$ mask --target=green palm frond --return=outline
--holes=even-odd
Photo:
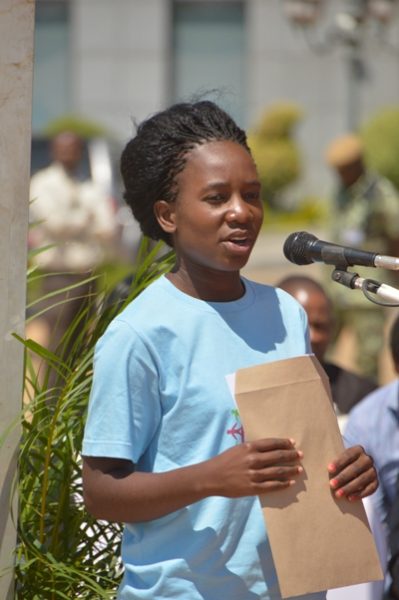
[[[103,291],[91,296],[64,335],[57,349],[52,352],[31,339],[14,336],[25,346],[25,378],[24,407],[20,422],[22,433],[19,453],[17,489],[19,502],[18,515],[13,515],[18,533],[15,567],[15,600],[113,599],[122,573],[120,554],[121,524],[94,520],[84,509],[81,474],[81,449],[85,418],[92,379],[92,361],[95,344],[113,318],[149,284],[172,267],[174,257],[172,252],[161,255],[162,243],[152,246],[149,240],[143,239],[137,261],[131,273],[131,282],[124,296]],[[0,450],[3,443],[16,424],[10,424],[0,437]],[[28,276],[32,278],[40,276],[33,269]],[[40,361],[40,372],[32,358]]]

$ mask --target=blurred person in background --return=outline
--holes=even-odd
[[[335,324],[333,306],[331,301],[321,284],[311,277],[298,275],[290,275],[279,281],[276,286],[291,294],[303,307],[307,313],[311,346],[313,351],[325,370],[330,382],[332,396],[337,414],[347,414],[354,405],[377,387],[372,380],[349,371],[333,363],[326,360],[326,354],[333,340]]]
[[[30,334],[46,346],[53,350],[58,346],[69,325],[87,300],[88,295],[94,291],[94,283],[85,281],[91,276],[93,270],[102,265],[113,253],[118,232],[113,202],[99,186],[89,179],[82,180],[79,169],[82,160],[83,142],[77,134],[69,131],[64,131],[53,138],[51,145],[52,163],[32,176],[30,190],[30,215],[29,248],[34,250],[45,249],[39,253],[34,252],[31,259],[43,275],[40,294],[45,295],[60,292],[35,306],[35,313],[47,309],[30,327]],[[68,286],[76,286],[68,291],[61,291]]]
[[[360,138],[353,134],[347,134],[332,141],[326,150],[326,160],[337,176],[338,184],[333,204],[333,212],[331,216],[331,236],[334,243],[384,255],[399,256],[399,194],[392,184],[385,178],[369,170],[365,164],[364,151]],[[344,327],[348,327],[354,332],[356,343],[356,366],[360,373],[378,380],[379,355],[383,347],[385,316],[384,309],[366,299],[361,292],[334,285],[331,290],[338,317],[338,333]],[[389,285],[398,286],[399,279],[392,272],[386,271],[382,274],[372,268],[366,269],[362,267],[356,269],[361,277],[381,280]]]
[[[397,493],[397,482],[399,474],[399,376],[395,378],[395,380],[369,394],[359,403],[350,412],[344,432],[345,445],[350,446],[354,443],[362,445],[366,451],[373,457],[379,478],[380,484],[378,489],[369,499],[381,521],[388,529],[390,522],[394,518],[393,509]],[[399,374],[399,314],[393,324],[390,331],[390,350],[396,373]],[[390,565],[393,573],[398,568],[391,559]],[[399,544],[396,539],[396,545],[399,550]],[[396,524],[399,519],[396,514]],[[392,542],[391,551],[394,547]],[[388,586],[390,580],[388,576]],[[396,526],[392,524],[392,528]]]

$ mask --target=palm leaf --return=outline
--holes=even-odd
[[[121,524],[94,520],[85,510],[83,500],[80,454],[86,413],[92,378],[92,361],[95,344],[113,318],[148,285],[173,265],[173,253],[162,254],[162,244],[152,246],[149,240],[144,239],[131,274],[131,284],[123,297],[103,291],[86,299],[86,305],[73,321],[56,350],[52,352],[33,340],[14,335],[25,347],[25,380],[24,405],[20,420],[22,431],[20,446],[17,488],[19,501],[18,515],[13,515],[18,530],[18,542],[15,554],[15,600],[100,599],[114,597],[122,572],[119,556]],[[0,447],[15,426],[15,422],[8,426],[0,436]],[[36,270],[31,270],[28,277],[35,281],[40,276]],[[39,373],[32,357],[40,360]],[[50,383],[50,372],[57,374],[54,382]],[[54,298],[59,291],[48,295]],[[36,305],[37,299],[29,307]]]

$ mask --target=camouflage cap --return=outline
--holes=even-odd
[[[325,155],[326,162],[332,167],[338,167],[350,164],[361,158],[363,153],[362,143],[358,135],[352,134],[346,134],[335,139],[327,147]]]

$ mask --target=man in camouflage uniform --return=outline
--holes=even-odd
[[[386,255],[399,256],[399,193],[387,179],[365,168],[362,145],[358,136],[350,134],[338,138],[329,145],[326,155],[327,162],[335,171],[338,177],[339,183],[331,217],[332,241],[338,244]],[[338,320],[341,326],[348,326],[354,331],[357,348],[357,368],[365,375],[378,379],[378,358],[384,342],[384,331],[385,313],[384,309],[366,299],[360,290],[351,290],[335,283],[331,287],[337,311]],[[355,267],[348,270],[358,273],[362,277],[376,279],[398,288],[399,280],[397,273],[380,269]]]

